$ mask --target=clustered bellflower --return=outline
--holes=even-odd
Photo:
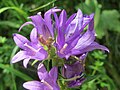
[[[30,59],[33,59],[42,60],[46,58],[48,54],[47,53],[39,43],[37,37],[37,30],[34,28],[31,32],[30,37],[31,41],[30,41],[26,38],[23,36],[19,34],[13,34],[13,38],[17,46],[19,46],[22,50],[19,51],[12,59],[12,63],[15,63],[23,59],[24,59],[23,62],[24,67],[27,67],[27,65]]]
[[[85,80],[84,74],[85,70],[85,59],[89,51],[91,51],[95,49],[99,49],[104,50],[109,52],[109,51],[106,47],[101,45],[96,42],[95,41],[95,36],[96,34],[94,28],[94,14],[87,15],[83,15],[80,9],[75,13],[68,18],[67,19],[67,14],[65,10],[64,10],[59,9],[55,7],[45,12],[44,16],[43,18],[40,12],[36,15],[28,17],[33,21],[31,21],[27,22],[22,25],[19,30],[20,31],[25,26],[30,24],[34,27],[31,32],[30,35],[30,40],[29,40],[25,37],[17,33],[13,34],[13,38],[17,46],[21,48],[21,50],[12,58],[11,62],[14,63],[18,62],[22,60],[23,60],[23,64],[26,69],[27,65],[30,60],[38,60],[40,63],[37,70],[39,79],[41,80],[37,81],[37,80],[25,82],[23,85],[23,87],[29,90],[59,90],[63,86],[58,85],[57,81],[62,82],[58,79],[58,75],[62,76],[63,79],[65,83],[63,84],[68,85],[65,87],[73,87],[80,86]],[[46,63],[40,61],[42,61],[43,60],[51,60],[52,63],[57,62],[56,64],[48,66],[47,65]],[[45,67],[48,67],[52,66],[50,71],[47,71]],[[58,13],[61,12],[59,16],[58,17]],[[57,64],[61,62],[63,63],[61,64]],[[53,49],[55,50],[50,50]],[[55,54],[50,54],[53,53]],[[56,57],[58,58],[53,58]],[[52,60],[55,59],[57,60]]]
[[[57,73],[57,67],[53,67],[48,73],[47,71],[43,64],[40,64],[38,67],[38,74],[40,81],[29,81],[23,84],[23,87],[27,88],[25,89],[34,90],[60,90],[60,89],[56,82],[57,80],[57,75],[58,71]]]
[[[82,10],[78,10],[78,12],[74,15],[70,16],[69,20],[68,18],[67,20],[67,15],[65,10],[64,9],[61,13],[59,19],[56,15],[57,20],[56,18],[57,23],[58,21],[57,28],[58,32],[57,39],[55,45],[57,49],[57,55],[58,53],[59,57],[64,58],[64,56],[67,60],[69,57],[69,56],[74,55],[78,55],[83,54],[87,52],[91,51],[95,49],[100,49],[105,50],[109,51],[108,50],[107,48],[103,46],[98,44],[98,43],[94,41],[95,39],[94,22],[94,14],[88,15],[90,16],[86,15],[84,16],[81,11]],[[86,32],[83,31],[88,24],[88,28]]]

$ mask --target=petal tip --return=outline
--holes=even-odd
[[[40,63],[38,67],[38,70],[43,67],[45,66],[41,63]]]
[[[12,63],[16,63],[16,61],[12,59],[10,62],[12,65]]]
[[[16,34],[15,32],[12,36],[14,36],[12,37],[16,36]]]

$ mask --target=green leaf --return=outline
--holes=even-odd
[[[11,60],[13,56],[14,56],[17,51],[19,47],[17,46],[16,45],[12,51],[10,59]]]
[[[34,60],[31,65],[32,65],[32,66],[38,62],[38,60]]]
[[[28,17],[27,13],[23,11],[23,10],[18,7],[5,7],[0,9],[0,14],[5,11],[9,9],[13,9],[18,12],[20,13],[18,14],[24,15],[22,16],[26,18],[27,17]]]
[[[80,8],[81,9],[83,13],[87,14],[91,14],[93,12],[89,6],[84,3],[82,3],[78,4],[75,8],[76,8],[76,10]]]
[[[51,4],[55,2],[57,0],[54,0],[46,4],[39,7],[32,10],[29,11],[32,12],[33,12],[46,7]]]
[[[101,5],[97,5],[95,10],[95,14],[94,18],[95,24],[94,22],[95,26],[94,24],[95,28],[96,28],[100,20],[100,17]]]
[[[98,24],[95,29],[97,36],[97,38],[101,39],[105,34],[105,33],[106,28],[105,30],[103,26],[103,22],[100,15],[100,19]]]
[[[92,76],[87,76],[85,82],[85,83],[90,81],[98,79],[100,76],[101,75],[96,75]]]
[[[11,7],[5,7],[0,9],[0,13],[1,13],[9,9],[11,9]]]
[[[7,26],[5,25],[15,28],[19,28],[20,26],[20,24],[15,23],[17,22],[7,21],[1,21],[0,24],[0,26]]]
[[[7,38],[5,37],[0,36],[0,43],[4,44],[7,40]]]
[[[7,64],[8,65],[0,64],[0,68],[2,69],[6,69],[10,72],[24,80],[27,81],[34,80],[32,78],[25,74],[17,70],[16,70],[9,65]]]
[[[101,51],[95,51],[92,53],[92,57],[93,55],[95,59],[102,60],[106,60],[104,59],[108,56],[106,54]]]
[[[101,15],[100,18],[99,24],[97,25],[96,29],[97,37],[101,39],[105,34],[106,30],[110,30],[118,32],[120,32],[120,20],[119,22],[120,15],[118,11],[116,10],[104,10]]]
[[[110,30],[114,30],[118,32],[120,32],[120,23],[119,19],[120,17],[120,13],[116,10],[105,10],[102,12],[102,16],[101,16],[103,21],[104,27],[105,28]]]

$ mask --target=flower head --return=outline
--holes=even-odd
[[[45,12],[44,17],[42,17],[41,13],[29,17],[32,21],[24,23],[20,28],[19,31],[25,26],[29,24],[32,24],[34,28],[31,32],[30,36],[30,40],[29,40],[25,37],[19,34],[13,34],[13,38],[17,46],[18,46],[22,49],[12,58],[12,63],[15,63],[19,61],[23,60],[23,64],[25,68],[27,65],[30,59],[36,59],[40,61],[46,59],[47,62],[47,60],[51,60],[50,62],[48,61],[48,66],[51,62],[53,64],[50,66],[62,66],[62,75],[66,78],[68,87],[73,87],[81,85],[84,81],[85,80],[84,75],[85,58],[86,58],[88,52],[97,49],[105,50],[109,52],[109,51],[106,47],[101,45],[96,42],[95,41],[94,19],[94,14],[87,15],[83,15],[80,9],[74,14],[67,18],[67,14],[65,10],[60,10],[55,7]],[[57,76],[58,74],[57,67],[52,67],[52,69],[48,72],[45,68],[43,64],[39,64],[38,69],[38,74],[40,81],[30,81],[23,84],[23,87],[30,90],[60,90],[60,89],[56,81],[57,81]],[[61,12],[59,16],[55,13],[58,12],[61,11]],[[55,21],[54,22],[51,16],[52,15],[53,15]],[[60,61],[58,63],[57,59],[58,60]]]
[[[37,30],[34,28],[31,32],[30,37],[31,41],[30,41],[26,38],[23,36],[19,34],[13,34],[13,38],[17,46],[18,46],[23,50],[21,50],[13,57],[11,62],[14,63],[15,63],[24,59],[23,63],[24,67],[27,67],[27,65],[30,59],[33,59],[42,60],[46,58],[47,58],[47,53],[39,43],[37,35]]]
[[[67,19],[65,10],[63,10],[60,15],[58,19],[57,15],[55,16],[56,18],[57,23],[58,23],[56,27],[57,27],[57,37],[55,45],[57,49],[57,54],[62,58],[66,57],[64,58],[68,59],[69,57],[69,56],[73,55],[77,55],[81,54],[86,53],[95,49],[100,49],[104,50],[109,51],[105,46],[100,45],[94,41],[95,39],[94,22],[94,14],[88,15],[90,16],[86,15],[84,16],[81,11],[82,10],[77,10],[79,11],[75,14],[74,14],[68,18],[68,21]],[[88,28],[86,32],[84,30],[87,25],[88,27]]]
[[[51,15],[55,13],[56,12],[60,11],[60,9],[56,9],[56,7],[55,7],[51,9],[46,12],[45,11],[44,18],[42,17],[41,13],[39,13],[36,15],[28,17],[33,21],[31,22],[27,22],[20,27],[19,31],[25,26],[29,24],[32,24],[34,27],[34,29],[35,27],[38,33],[40,42],[43,44],[49,46],[47,45],[51,44],[54,38],[54,29],[53,25],[54,27],[51,17]]]
[[[31,90],[60,90],[59,86],[58,86],[56,81],[57,79],[57,67],[53,67],[49,72],[47,72],[43,64],[40,64],[38,67],[38,74],[40,81],[33,81],[25,82],[23,85],[24,88]]]
[[[78,61],[76,61],[76,62],[70,65],[71,64],[65,64],[63,68],[63,76],[67,79],[68,79],[67,83],[68,87],[74,87],[79,86],[84,82],[85,78],[82,76],[84,71],[84,67],[83,64]]]

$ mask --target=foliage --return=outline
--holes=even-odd
[[[78,0],[74,0],[70,2],[69,0],[38,0],[8,0],[1,0],[0,3],[0,90],[23,90],[22,83],[27,80],[29,80],[37,78],[36,73],[34,70],[36,67],[27,70],[27,72],[22,68],[21,63],[18,63],[14,65],[10,64],[11,57],[15,54],[18,49],[13,42],[12,38],[12,34],[16,32],[21,25],[22,24],[28,20],[27,17],[36,13],[40,11],[43,12],[54,6],[57,6],[61,8],[65,8],[69,14],[69,15],[74,12],[79,8],[86,14],[94,13],[95,11],[95,28],[97,35],[98,41],[102,44],[106,45],[110,50],[110,54],[108,55],[100,51],[97,51],[91,52],[86,60],[86,75],[87,79],[85,83],[80,87],[76,88],[78,90],[119,90],[120,88],[120,82],[119,84],[120,78],[119,76],[120,72],[120,67],[119,69],[120,64],[119,60],[120,56],[120,16],[119,7],[120,9],[119,0],[109,0],[104,1],[100,0],[84,0],[86,1]],[[31,29],[29,30],[25,28],[24,28],[23,32],[20,32],[24,35],[27,36],[29,33]],[[28,26],[29,29],[32,26]],[[31,73],[35,73],[33,74],[31,76]],[[75,90],[75,89],[71,89],[71,90]]]

